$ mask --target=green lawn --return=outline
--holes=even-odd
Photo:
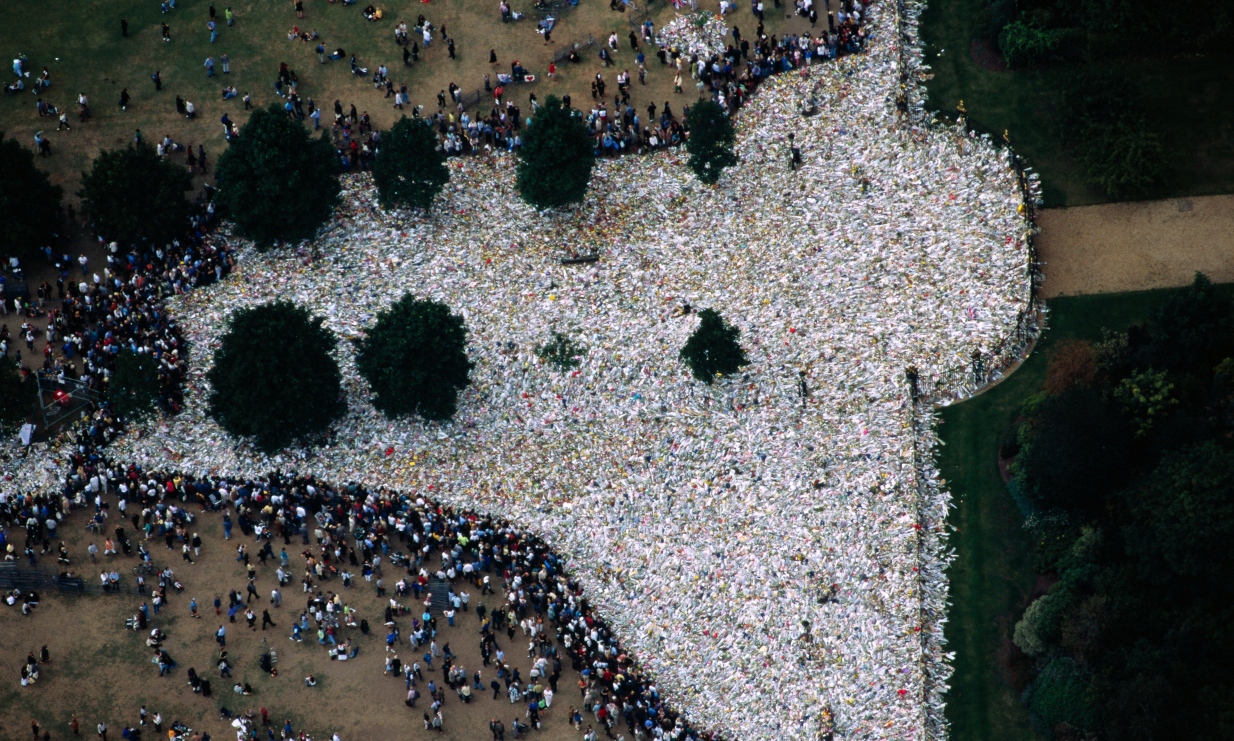
[[[1169,290],[1059,298],[1049,302],[1049,329],[1032,356],[1007,380],[982,395],[942,411],[940,468],[950,487],[956,507],[951,516],[952,546],[958,555],[949,572],[952,607],[946,633],[950,650],[957,652],[946,706],[954,741],[1029,741],[1037,738],[1013,685],[1006,661],[1012,628],[1032,593],[1034,583],[1028,539],[1021,527],[1022,516],[999,477],[996,463],[998,438],[1026,397],[1040,389],[1051,348],[1066,339],[1100,340],[1102,327],[1123,329],[1145,320],[1168,296]],[[1234,284],[1222,288],[1234,294]]]
[[[1012,146],[1043,176],[1046,206],[1075,206],[1109,201],[1103,192],[1087,187],[1073,160],[1059,142],[1052,125],[1058,104],[1058,91],[1079,67],[1058,66],[1037,70],[1002,72],[984,69],[974,62],[970,49],[973,39],[988,37],[988,17],[982,12],[983,0],[932,0],[922,20],[922,36],[926,46],[926,59],[936,77],[928,83],[930,107],[952,113],[962,99],[972,122],[997,132],[1009,131]],[[1234,74],[1227,60],[1201,57],[1125,59],[1106,64],[1129,73],[1157,124],[1163,129],[1167,160],[1163,183],[1148,195],[1149,199],[1234,192],[1234,116],[1230,115],[1230,101],[1234,94]]]

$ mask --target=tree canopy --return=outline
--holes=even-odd
[[[373,178],[378,190],[379,200],[383,207],[402,206],[429,209],[433,199],[449,180],[449,172],[445,164],[445,154],[439,145],[435,131],[428,121],[421,119],[409,119],[404,115],[390,130],[382,135],[373,168]]]
[[[372,404],[389,418],[418,415],[430,420],[443,421],[452,418],[457,408],[457,395],[469,382],[469,374],[474,365],[466,356],[466,328],[461,317],[450,313],[448,306],[430,301],[419,300],[407,293],[401,299],[379,315],[375,324],[362,342],[356,361],[359,372],[367,380],[374,395]]]
[[[261,251],[281,240],[295,242],[312,238],[341,201],[336,152],[323,131],[322,138],[314,139],[303,125],[287,117],[276,103],[267,108],[256,110],[218,160],[216,175],[218,187],[217,201],[234,224],[239,235],[254,241]]]
[[[16,433],[29,416],[34,398],[34,390],[28,385],[18,369],[17,364],[8,358],[0,358],[0,437],[7,437]]]
[[[11,138],[4,140],[4,133],[0,132],[0,197],[0,222],[4,225],[0,232],[0,254],[26,258],[51,242],[58,221],[57,214],[63,194],[61,186],[51,184],[46,173],[36,168],[33,153]]]
[[[143,143],[104,151],[95,159],[89,172],[83,174],[80,194],[83,211],[97,233],[106,239],[127,242],[151,241],[165,244],[183,233],[190,206],[185,194],[192,186],[192,177],[185,168],[159,156],[151,146]]]
[[[699,100],[690,110],[686,118],[689,135],[686,146],[689,156],[688,165],[700,180],[708,184],[716,184],[725,168],[736,164],[737,158],[733,151],[735,135],[731,119],[720,105],[711,100]]]
[[[706,309],[699,312],[700,324],[680,352],[680,358],[690,367],[695,378],[711,385],[716,375],[729,375],[750,362],[739,343],[740,330],[728,324],[715,310]]]
[[[136,353],[125,348],[115,357],[115,366],[109,378],[106,390],[106,399],[116,414],[126,421],[135,421],[149,416],[154,410],[160,391],[158,361],[149,353]]]
[[[210,415],[232,435],[253,438],[260,450],[272,452],[297,440],[322,431],[346,411],[346,402],[342,395],[340,370],[332,353],[337,340],[324,326],[321,317],[314,317],[304,308],[284,300],[239,310],[232,315],[213,357],[213,366],[206,376],[213,388],[209,397]]]
[[[575,112],[563,106],[558,97],[550,95],[529,122],[523,136],[523,145],[519,150],[519,161],[517,169],[517,188],[523,199],[539,210],[581,201],[585,194],[595,159],[593,145],[587,127]]]
[[[1059,369],[1048,376],[1045,390],[1025,403],[1016,422],[1015,477],[1028,505],[1040,508],[1024,524],[1033,536],[1035,569],[1049,578],[1050,588],[1030,604],[1014,627],[1013,640],[1033,661],[1023,697],[1036,726],[1058,738],[1135,740],[1233,737],[1234,702],[1228,692],[1228,666],[1234,663],[1234,588],[1227,577],[1234,560],[1234,443],[1234,359],[1229,327],[1233,318],[1227,291],[1198,276],[1192,286],[1176,290],[1145,325],[1106,335],[1102,343],[1058,353]]]

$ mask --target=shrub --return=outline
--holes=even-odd
[[[306,309],[285,301],[278,301],[236,311],[228,321],[228,328],[213,356],[213,365],[206,376],[212,388],[209,398],[210,415],[232,435],[251,437],[259,449],[271,453],[298,439],[323,431],[347,409],[342,395],[340,370],[333,354],[337,339],[324,326],[321,317],[312,317]]]
[[[1096,374],[1096,365],[1092,346],[1087,342],[1080,340],[1068,340],[1060,345],[1051,353],[1043,387],[1047,394],[1056,395],[1078,385],[1087,385],[1092,382]]]
[[[699,312],[700,324],[680,352],[680,358],[690,367],[695,378],[710,385],[716,376],[731,374],[749,362],[745,353],[739,343],[740,330],[724,321],[717,312],[711,309],[706,309]]]
[[[550,95],[529,122],[523,137],[523,146],[518,150],[517,185],[519,193],[529,204],[538,209],[545,209],[582,201],[585,194],[595,159],[590,133],[579,115],[564,106],[556,96]]]
[[[999,48],[1009,67],[1016,68],[1028,67],[1043,62],[1058,46],[1062,38],[1061,31],[1045,29],[1034,23],[1025,23],[1021,21],[1014,21],[1003,28],[998,39]]]
[[[571,340],[561,333],[554,331],[550,340],[536,348],[535,353],[541,360],[554,366],[560,370],[566,370],[580,366],[579,356],[585,355],[587,351],[586,347]]]
[[[1095,722],[1091,696],[1082,672],[1072,659],[1065,657],[1057,657],[1051,661],[1039,675],[1031,690],[1029,709],[1047,729],[1062,723],[1081,728],[1091,728]]]
[[[445,163],[445,154],[438,143],[437,136],[430,123],[422,119],[409,119],[404,115],[388,132],[382,135],[373,168],[373,178],[378,190],[380,204],[386,208],[399,205],[428,210],[433,200],[449,180],[449,173]]]
[[[335,176],[338,166],[335,150],[323,130],[321,138],[313,139],[303,125],[287,117],[276,103],[267,108],[256,110],[242,128],[239,135],[219,158],[216,175],[219,190],[216,198],[234,224],[239,235],[255,242],[259,250],[266,250],[279,240],[295,242],[310,239],[331,216],[335,207],[341,202],[339,182]]]
[[[436,302],[416,300],[410,293],[377,316],[377,321],[361,344],[356,360],[358,372],[367,380],[374,395],[372,403],[390,419],[417,414],[427,419],[442,421],[452,419],[457,407],[457,395],[469,382],[469,374],[474,365],[466,356],[466,328],[462,318],[451,313],[447,306]]]

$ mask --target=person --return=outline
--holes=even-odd
[[[127,38],[128,34],[128,22],[126,18],[122,17],[120,20],[120,24],[122,35],[122,37]]]
[[[170,29],[169,24],[163,22],[162,27],[162,38],[164,42],[171,42],[170,33]]]
[[[213,57],[207,57],[203,65],[206,70],[207,77],[212,77],[214,74],[215,63]]]
[[[128,93],[126,88],[122,88],[119,99],[119,103],[121,110],[127,110],[127,104],[131,101],[131,97]]]
[[[155,85],[157,91],[161,91],[161,70],[156,70],[151,77]]]

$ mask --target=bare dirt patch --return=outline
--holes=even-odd
[[[1042,230],[1036,241],[1041,259],[1046,263],[1042,294],[1045,298],[1172,287],[1190,284],[1196,271],[1204,272],[1215,282],[1234,282],[1234,194],[1147,202],[1111,204],[1044,210],[1038,219]]]

